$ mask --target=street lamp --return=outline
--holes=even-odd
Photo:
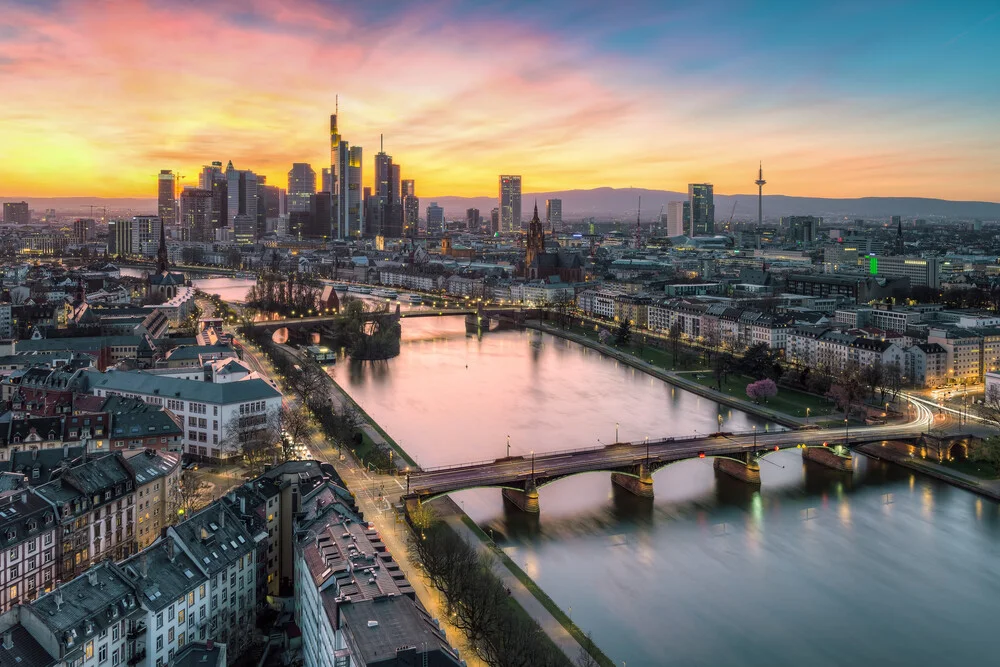
[[[507,439],[506,448],[507,448],[506,455],[509,459],[510,455],[510,435],[507,435]]]
[[[617,444],[619,441],[619,424],[620,423],[616,422],[616,430],[615,443]]]
[[[844,418],[845,428],[845,447],[849,446],[849,423],[848,418]]]
[[[755,455],[756,451],[756,444],[757,430],[757,426],[753,425],[753,452]]]
[[[532,482],[534,479],[534,452],[533,450],[530,452],[531,456],[531,476]]]

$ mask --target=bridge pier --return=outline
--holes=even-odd
[[[539,513],[540,509],[539,502],[539,495],[534,480],[529,480],[524,483],[524,490],[503,487],[502,492],[502,497],[508,500],[522,511],[530,513]]]
[[[840,471],[849,472],[853,471],[853,459],[849,452],[846,456],[837,453],[832,448],[826,447],[804,447],[802,450],[802,456],[803,460],[812,461],[823,466]]]
[[[738,480],[755,485],[760,485],[760,467],[751,452],[746,452],[729,457],[716,457],[714,463],[714,469],[722,472]]]
[[[650,469],[647,463],[642,463],[632,467],[628,472],[612,472],[611,479],[613,484],[632,493],[636,496],[650,498],[654,497],[653,480]]]

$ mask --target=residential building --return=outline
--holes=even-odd
[[[136,543],[134,530],[135,506],[134,476],[119,453],[85,459],[81,464],[68,468],[56,479],[35,488],[34,492],[51,505],[59,523],[61,538],[57,551],[59,579],[66,581],[104,559],[120,560],[134,552]]]
[[[180,197],[180,227],[183,240],[195,242],[214,242],[213,207],[213,194],[211,190],[189,189],[182,190]]]
[[[982,338],[977,331],[950,326],[933,326],[928,329],[927,342],[938,344],[946,350],[949,381],[965,383],[976,383],[981,381],[983,368],[982,359]]]
[[[137,547],[140,551],[152,544],[161,534],[161,529],[178,520],[178,510],[182,508],[180,495],[181,455],[174,453],[160,453],[151,449],[128,452],[124,461],[135,477],[136,491],[136,535]]]
[[[4,224],[17,226],[30,224],[31,220],[29,208],[27,202],[3,202],[3,220]]]
[[[906,353],[906,365],[905,374],[910,384],[921,387],[935,387],[944,385],[948,379],[947,350],[937,343],[921,343],[907,348]]]
[[[13,605],[34,600],[40,593],[50,590],[57,576],[57,544],[59,537],[54,509],[42,498],[26,489],[15,489],[0,499],[0,613],[9,611]]]

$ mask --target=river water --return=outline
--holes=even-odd
[[[497,489],[457,492],[453,497],[619,665],[955,665],[979,662],[993,650],[994,615],[1000,598],[1000,509],[995,503],[891,465],[858,456],[851,476],[804,464],[795,449],[764,458],[759,491],[716,474],[709,459],[671,464],[655,474],[655,500],[642,500],[614,488],[607,473],[584,474],[559,481],[540,489],[541,514],[527,515],[505,505]],[[534,332],[495,332],[480,339],[465,335],[462,317],[404,320],[402,355],[387,362],[363,365],[337,364],[337,380],[424,467],[495,458],[504,454],[509,433],[512,455],[598,445],[614,440],[617,420],[622,441],[717,430],[720,413],[726,430],[772,427],[750,416],[673,388],[570,342]]]

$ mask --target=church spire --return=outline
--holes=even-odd
[[[168,258],[165,237],[165,226],[161,220],[160,238],[157,256],[157,267],[156,271],[158,274],[166,272],[168,268]]]

